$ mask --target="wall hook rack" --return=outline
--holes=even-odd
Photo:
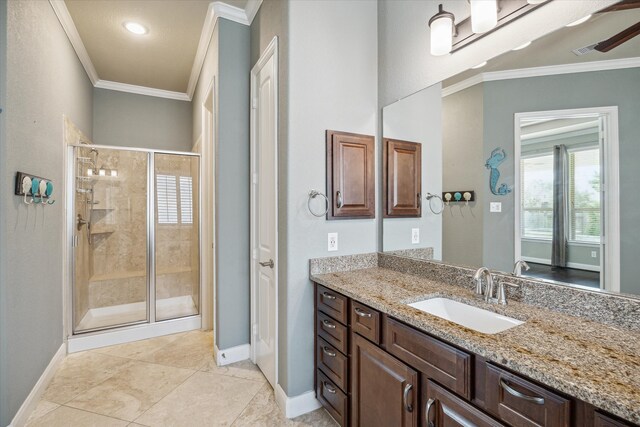
[[[51,205],[55,203],[55,199],[53,199],[54,186],[51,180],[34,175],[22,172],[17,172],[15,183],[15,195],[23,197],[23,202],[26,204],[34,204]]]

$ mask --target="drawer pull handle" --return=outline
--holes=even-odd
[[[327,320],[323,320],[323,325],[330,329],[335,329],[336,327],[336,325],[332,323]]]
[[[328,383],[326,382],[324,382],[325,389],[329,392],[329,393],[334,394],[336,393],[336,389]]]
[[[336,353],[331,351],[330,351],[329,347],[325,347],[327,346],[323,347],[323,351],[327,356],[332,357],[336,357]]]
[[[518,391],[509,386],[505,380],[500,379],[500,384],[501,388],[513,396],[539,405],[543,405],[545,403],[545,399],[541,397],[529,396]]]
[[[371,318],[372,316],[372,314],[364,311],[361,309],[357,307],[354,310],[357,315],[361,317],[367,318]]]
[[[413,411],[413,407],[411,403],[409,403],[409,394],[413,387],[413,385],[408,383],[405,387],[403,394],[403,399],[405,407],[408,412],[412,412]]]
[[[425,411],[425,418],[427,427],[435,427],[434,423],[430,421],[430,415],[431,409],[436,400],[429,398],[426,404]]]
[[[329,300],[335,300],[336,298],[337,297],[327,292],[324,292],[323,295],[323,297]]]

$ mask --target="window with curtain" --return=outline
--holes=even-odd
[[[551,152],[538,155],[523,157],[521,161],[521,232],[522,238],[551,240],[553,231],[553,156]]]
[[[601,239],[601,212],[600,163],[600,151],[598,147],[591,148],[569,151],[569,195],[570,199],[569,214],[569,241],[599,244]]]
[[[157,207],[157,220],[158,224],[172,225],[193,223],[193,205],[192,182],[193,177],[157,174],[156,179]]]

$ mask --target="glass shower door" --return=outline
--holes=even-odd
[[[199,200],[199,157],[186,155],[155,153],[154,158],[155,210],[155,320],[165,320],[199,314],[200,281]]]
[[[144,152],[110,149],[88,146],[75,148],[74,253],[74,281],[73,292],[74,304],[73,315],[74,333],[85,332],[149,321],[147,219],[147,175],[149,154]]]

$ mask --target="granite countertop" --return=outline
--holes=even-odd
[[[640,333],[610,326],[513,301],[506,306],[485,303],[467,289],[413,275],[378,267],[310,276],[311,280],[372,307],[430,334],[506,367],[541,383],[591,404],[603,410],[635,423],[640,423]],[[406,304],[438,296],[443,296],[525,321],[523,325],[492,335],[483,334],[411,307]]]

